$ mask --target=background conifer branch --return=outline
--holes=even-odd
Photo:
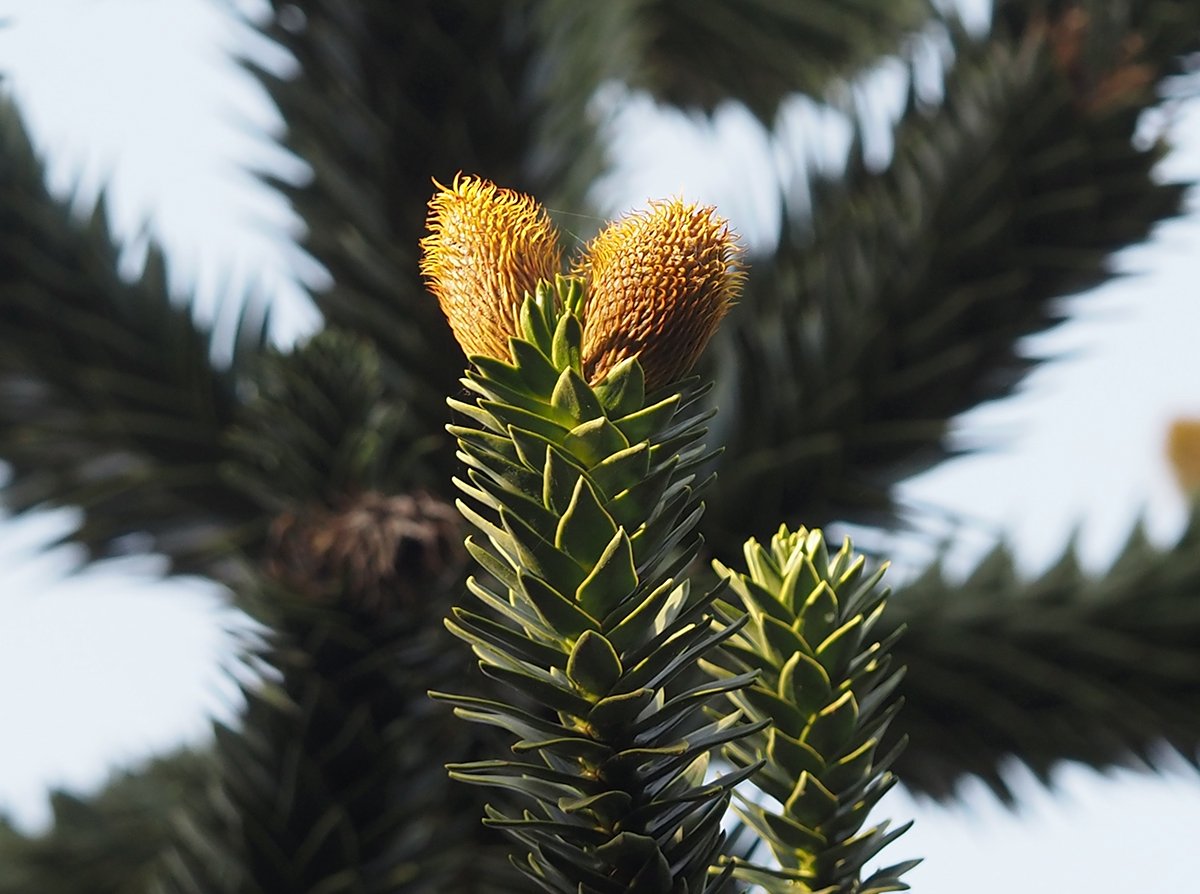
[[[211,359],[211,334],[195,322],[187,305],[171,301],[162,253],[152,247],[143,272],[133,281],[121,276],[103,201],[83,220],[47,191],[44,169],[10,100],[0,97],[0,371],[0,455],[13,475],[3,492],[6,508],[18,512],[41,506],[75,506],[85,511],[79,527],[66,536],[96,557],[149,549],[168,556],[176,570],[221,575],[220,563],[237,545],[239,527],[253,509],[243,496],[223,483],[218,469],[230,457],[222,439],[236,409],[236,380],[265,339],[265,321],[250,304],[240,320],[232,366],[215,367]]]
[[[957,581],[937,566],[896,590],[884,625],[903,624],[908,631],[895,648],[896,660],[907,666],[904,688],[907,704],[897,727],[909,737],[910,745],[897,761],[896,771],[907,787],[939,799],[952,798],[965,776],[979,777],[1005,801],[1016,799],[1004,769],[1015,758],[1046,783],[1064,759],[1098,767],[1170,767],[1184,761],[1195,765],[1200,751],[1200,697],[1194,684],[1200,669],[1200,510],[1194,508],[1183,534],[1167,549],[1152,546],[1138,526],[1110,568],[1100,574],[1081,571],[1072,546],[1050,570],[1031,580],[1021,573],[1008,549],[998,548],[963,581]]]
[[[718,555],[734,555],[746,530],[767,530],[781,518],[815,525],[835,519],[894,524],[891,484],[956,453],[947,437],[951,418],[982,402],[1011,393],[1032,364],[1018,353],[1019,338],[1062,322],[1060,299],[1112,277],[1111,253],[1146,237],[1154,225],[1180,211],[1185,184],[1160,182],[1152,173],[1166,146],[1134,141],[1140,115],[1159,101],[1155,86],[1179,64],[1159,32],[1121,31],[1165,52],[1137,54],[1149,74],[1098,101],[1075,79],[1058,46],[1065,39],[1042,19],[1015,30],[1000,28],[981,40],[956,27],[944,101],[931,108],[913,94],[895,133],[895,156],[882,172],[867,169],[853,150],[845,176],[816,183],[811,219],[786,221],[777,252],[755,257],[745,299],[723,332],[716,356],[757,359],[729,365],[728,374],[739,383],[723,433],[726,450],[705,531]],[[1113,38],[1092,28],[1075,39],[1107,46]],[[1200,13],[1193,13],[1184,36],[1200,34]]]

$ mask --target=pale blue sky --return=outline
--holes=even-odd
[[[278,118],[256,85],[224,60],[228,50],[254,44],[253,34],[233,25],[216,0],[0,0],[0,16],[14,20],[0,35],[0,63],[48,161],[53,188],[86,204],[106,185],[116,231],[136,246],[148,231],[165,244],[182,294],[193,281],[203,315],[221,317],[219,296],[231,281],[235,293],[252,284],[279,302],[278,333],[291,336],[314,325],[293,277],[320,277],[286,241],[294,222],[286,206],[242,171],[247,165],[294,164],[257,133],[278,127]],[[955,551],[962,566],[998,531],[1010,538],[1030,571],[1051,561],[1077,526],[1088,565],[1101,568],[1140,513],[1159,543],[1175,536],[1185,511],[1161,455],[1165,425],[1180,412],[1200,415],[1200,302],[1195,301],[1200,214],[1162,226],[1151,244],[1122,254],[1118,266],[1134,275],[1072,302],[1077,319],[1053,334],[1029,340],[1027,350],[1042,355],[1072,354],[1036,371],[1016,398],[974,411],[962,423],[963,437],[1001,443],[1003,450],[962,459],[904,484],[907,498],[974,518],[977,532]],[[92,786],[108,767],[205,735],[210,715],[231,716],[236,707],[225,673],[239,620],[205,581],[156,581],[154,559],[107,563],[67,579],[71,550],[43,551],[43,545],[72,522],[68,511],[7,522],[0,529],[0,712],[0,806],[27,824],[44,820],[47,785]],[[969,890],[974,894],[1188,890],[1200,865],[1189,830],[1200,828],[1200,784],[1189,770],[1161,777],[1124,773],[1105,778],[1081,768],[1064,768],[1054,796],[1029,783],[1018,814],[1007,812],[970,784],[961,805],[945,810],[892,797],[886,812],[899,822],[916,813],[917,825],[887,855],[927,857],[910,881],[924,894]],[[768,237],[777,177],[786,176],[800,144],[815,152],[830,141],[812,139],[814,112],[798,103],[789,110],[784,138],[771,143],[742,113],[726,109],[711,126],[654,110],[635,98],[624,117],[609,191],[614,211],[668,193],[716,202],[749,239]],[[1176,109],[1168,126],[1179,148],[1163,165],[1163,174],[1200,178],[1200,105],[1194,102]],[[258,9],[256,0],[228,0],[228,6]]]

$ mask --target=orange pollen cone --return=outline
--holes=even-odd
[[[509,359],[508,339],[516,333],[515,316],[526,293],[532,293],[539,280],[552,281],[562,267],[557,233],[545,210],[534,199],[483,179],[459,174],[448,188],[435,182],[438,190],[430,201],[427,222],[429,234],[421,240],[421,273],[444,313],[459,344],[467,355],[480,354],[503,360]]]
[[[698,206],[677,199],[651,203],[649,209],[612,223],[588,245],[574,272],[586,280],[582,352],[585,376],[595,384],[617,363],[636,354],[644,371],[648,390],[668,384],[686,375],[695,364],[725,314],[737,299],[744,277],[741,265],[743,253],[736,236],[710,206]]]

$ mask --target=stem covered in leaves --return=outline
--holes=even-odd
[[[521,868],[547,892],[608,894],[717,891],[733,869],[710,875],[724,839],[720,824],[733,786],[755,770],[754,764],[712,779],[708,760],[716,750],[766,725],[746,725],[737,710],[714,717],[706,708],[751,682],[753,672],[715,680],[699,672],[698,661],[737,633],[742,623],[717,624],[712,607],[720,589],[698,595],[678,575],[696,556],[700,540],[692,531],[702,512],[695,470],[707,459],[695,387],[670,389],[647,398],[641,367],[635,357],[618,362],[594,387],[584,380],[581,359],[580,283],[560,278],[555,288],[543,283],[521,306],[509,362],[477,355],[464,382],[475,402],[450,401],[466,422],[452,427],[466,470],[459,508],[482,536],[466,545],[487,575],[467,582],[477,604],[454,609],[447,626],[474,649],[484,674],[505,685],[512,699],[437,694],[466,719],[498,726],[512,733],[514,757],[451,766],[457,779],[505,790],[506,799],[488,808],[488,823],[506,828],[527,850]]]
[[[869,813],[896,780],[889,770],[903,743],[880,756],[880,741],[901,703],[892,696],[903,673],[891,667],[890,648],[901,630],[879,642],[870,635],[885,607],[887,591],[879,586],[883,568],[866,575],[864,557],[854,554],[848,540],[831,556],[821,530],[790,531],[784,525],[766,548],[751,538],[745,546],[748,575],[714,563],[717,572],[729,582],[741,605],[718,604],[728,630],[737,631],[723,646],[721,658],[709,667],[719,679],[741,679],[747,672],[759,674],[752,686],[729,693],[730,706],[767,725],[743,740],[725,745],[724,755],[735,767],[754,768],[751,783],[770,800],[767,806],[739,794],[736,810],[769,846],[778,866],[765,867],[734,859],[736,876],[773,892],[827,892],[835,894],[876,894],[908,888],[899,878],[919,861],[909,861],[879,869],[863,880],[864,866],[911,824],[889,831],[887,821],[863,831]]]

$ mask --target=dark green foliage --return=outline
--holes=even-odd
[[[184,750],[115,775],[99,792],[86,796],[52,793],[53,826],[43,834],[25,837],[0,820],[0,889],[3,894],[140,894],[157,871],[165,847],[169,844],[174,823],[185,822],[190,802],[216,782],[212,757]]]
[[[517,694],[486,699],[439,694],[464,718],[508,731],[516,757],[449,765],[453,777],[510,793],[521,812],[488,807],[488,824],[507,829],[525,853],[513,860],[539,889],[560,894],[682,894],[722,890],[729,873],[708,876],[725,839],[720,825],[733,786],[754,768],[707,779],[710,754],[758,728],[741,723],[737,712],[706,716],[705,706],[750,682],[745,674],[715,683],[697,676],[697,662],[740,628],[715,629],[711,605],[718,592],[692,593],[687,580],[674,577],[695,555],[700,544],[690,534],[701,511],[694,468],[704,455],[694,389],[645,397],[642,370],[634,359],[617,364],[594,391],[580,376],[579,284],[562,280],[556,290],[544,285],[521,308],[521,333],[512,343],[512,364],[480,357],[464,382],[477,397],[474,404],[452,401],[465,423],[453,427],[467,471],[460,508],[483,537],[467,547],[496,581],[468,581],[483,610],[456,608],[446,625],[473,648],[483,673]]]
[[[275,677],[243,688],[248,704],[237,731],[218,727],[216,751],[222,782],[214,800],[192,805],[207,822],[195,820],[177,836],[154,890],[193,894],[216,891],[273,894],[280,892],[495,892],[518,889],[505,886],[506,871],[499,849],[489,859],[487,835],[478,827],[477,802],[428,766],[452,756],[469,758],[471,744],[456,724],[425,697],[427,687],[462,677],[464,663],[433,619],[445,608],[441,601],[382,617],[312,603],[276,590],[258,601],[274,606],[270,635],[250,656]],[[471,862],[463,861],[463,847],[471,843]]]
[[[997,0],[994,12],[995,30],[1017,35],[1049,25],[1057,28],[1060,34],[1074,34],[1083,39],[1074,72],[1076,85],[1093,88],[1117,67],[1129,64],[1148,66],[1148,79],[1140,84],[1147,88],[1158,78],[1187,71],[1186,56],[1200,50],[1200,9],[1188,0],[1032,0]]]
[[[791,532],[784,526],[767,548],[752,539],[744,547],[748,572],[735,572],[716,563],[717,574],[728,580],[741,605],[719,604],[726,622],[739,625],[747,614],[750,621],[726,643],[712,666],[719,679],[750,672],[759,674],[751,687],[730,693],[729,700],[749,718],[769,720],[769,726],[724,748],[724,756],[737,767],[759,766],[750,779],[767,800],[738,796],[737,813],[769,846],[778,866],[763,866],[734,858],[735,876],[779,893],[801,891],[872,894],[908,889],[899,878],[916,864],[910,861],[878,869],[865,878],[865,866],[909,826],[889,831],[887,821],[862,829],[880,799],[897,781],[889,769],[902,745],[883,751],[880,744],[901,703],[894,695],[903,673],[893,668],[890,651],[898,632],[878,640],[874,631],[884,612],[888,592],[879,586],[883,569],[867,575],[865,557],[854,554],[848,540],[832,556],[820,530]]]
[[[1174,546],[1165,550],[1154,548],[1137,529],[1113,566],[1100,576],[1082,573],[1070,550],[1054,568],[1031,582],[1017,573],[1011,555],[999,548],[962,583],[950,581],[935,567],[893,595],[890,623],[903,623],[908,630],[896,649],[896,660],[907,666],[902,727],[911,743],[895,768],[906,785],[940,799],[948,799],[963,776],[979,776],[1002,798],[1013,798],[1002,771],[1004,762],[1014,756],[1046,782],[1057,763],[1071,759],[1093,766],[1159,766],[1171,748],[1194,765],[1199,755],[1195,718],[1200,715],[1200,649],[1200,508]]]
[[[447,722],[424,695],[429,688],[462,677],[465,665],[438,624],[461,580],[461,533],[454,511],[428,494],[399,491],[418,482],[421,444],[406,436],[403,410],[385,397],[373,346],[359,337],[328,329],[289,353],[270,353],[258,363],[229,445],[234,457],[224,473],[275,518],[255,539],[263,563],[245,571],[237,602],[265,627],[261,643],[247,649],[246,664],[266,675],[242,687],[247,703],[237,731],[218,727],[216,749],[222,784],[213,801],[199,805],[210,822],[193,824],[179,836],[159,883],[171,892],[378,892],[503,891],[509,875],[497,850],[486,873],[490,835],[477,824],[478,803],[428,768],[452,757],[470,758],[474,740]]]
[[[974,405],[1012,392],[1031,364],[1017,353],[1018,338],[1061,321],[1057,298],[1095,285],[1111,275],[1108,257],[1118,248],[1144,238],[1153,225],[1179,211],[1184,186],[1159,183],[1151,173],[1164,148],[1132,143],[1139,115],[1152,98],[1148,88],[1101,108],[1085,108],[1043,41],[1025,34],[981,41],[955,31],[956,56],[943,104],[934,109],[912,100],[896,132],[895,157],[885,171],[873,172],[852,161],[845,179],[817,184],[811,222],[788,222],[777,254],[753,260],[744,300],[719,337],[733,342],[726,351],[737,357],[738,395],[725,440],[726,451],[705,532],[720,556],[734,554],[747,530],[766,530],[783,518],[794,524],[822,524],[834,518],[886,522],[892,517],[891,483],[953,454],[946,441],[950,419]]]
[[[464,361],[416,272],[430,182],[465,170],[535,194],[575,233],[604,167],[604,120],[620,82],[693,110],[739,100],[767,124],[792,91],[842,100],[849,78],[932,26],[924,1],[410,0],[279,0],[263,30],[296,57],[296,77],[256,72],[287,119],[286,143],[312,170],[306,183],[279,183],[307,225],[304,245],[332,279],[314,297],[330,328],[295,351],[267,352],[254,304],[242,322],[232,364],[213,365],[210,335],[168,293],[161,256],[154,250],[140,278],[121,278],[102,206],[82,221],[52,197],[11,104],[0,107],[0,457],[10,470],[5,507],[80,506],[89,557],[150,550],[237,587],[233,598],[265,625],[245,656],[266,682],[247,686],[248,709],[207,758],[181,757],[119,780],[94,798],[58,798],[55,828],[32,839],[0,826],[0,891],[525,891],[530,882],[507,870],[470,787],[450,784],[436,767],[501,753],[496,729],[455,723],[422,695],[428,686],[461,691],[465,660],[438,625],[459,588],[452,519],[438,495],[459,463],[442,426]],[[527,704],[507,683],[557,699],[566,717],[639,672],[619,622],[593,616],[636,576],[673,577],[695,550],[695,495],[671,484],[719,467],[703,528],[718,556],[787,519],[809,525],[844,519],[896,524],[891,484],[948,456],[947,422],[979,402],[1010,393],[1028,366],[1016,343],[1060,319],[1058,299],[1106,279],[1112,255],[1179,210],[1182,188],[1151,177],[1163,146],[1131,140],[1141,115],[1200,41],[1200,5],[1188,0],[1087,0],[1082,21],[1071,3],[999,0],[992,34],[974,38],[947,24],[955,52],[942,103],[911,101],[895,133],[896,156],[878,171],[853,156],[846,174],[816,183],[811,211],[788,217],[779,246],[754,259],[745,296],[710,355],[722,412],[714,440],[728,446],[720,464],[698,453],[673,466],[665,448],[594,462],[661,429],[662,419],[628,416],[638,390],[552,378],[538,407],[585,418],[594,400],[620,420],[566,436],[561,425],[498,439],[466,430],[485,418],[521,419],[499,367],[482,366],[471,388],[494,389],[499,404],[463,422],[468,486],[481,505],[509,506],[523,566],[605,569],[569,602],[478,545],[475,555],[499,581],[475,586],[491,607],[458,610],[452,622],[503,682],[479,681],[472,710],[511,722]],[[1102,767],[1155,756],[1164,742],[1193,759],[1197,748],[1196,521],[1180,543],[1162,552],[1135,543],[1109,574],[1087,578],[1070,564],[1026,583],[1001,553],[961,586],[933,571],[898,594],[874,636],[909,625],[895,652],[909,702],[891,732],[912,735],[894,770],[914,788],[947,799],[964,775],[978,775],[1007,797],[999,766],[1015,757],[1044,778],[1064,758]],[[662,854],[686,851],[691,877],[718,839],[714,817],[733,779],[706,788],[682,771],[675,782],[698,793],[686,844],[630,834],[602,852],[588,837],[622,798],[561,807],[554,796],[517,806],[501,791],[490,818],[542,856],[528,870],[562,891],[570,874],[600,864],[653,886]],[[677,677],[663,698],[682,718],[674,732],[698,752],[744,730],[708,729],[694,709],[722,693],[691,686],[690,661],[658,650]],[[456,772],[497,777],[526,762],[544,776],[579,771],[560,756],[583,737],[534,749],[497,771],[477,762]],[[638,592],[705,643],[706,595]],[[600,719],[620,727],[602,747],[627,741],[631,707],[617,700]],[[655,524],[624,542],[607,525],[658,511]],[[572,632],[569,647],[525,634],[550,621]],[[536,609],[514,620],[515,603],[490,599],[512,586]],[[560,542],[530,532],[570,514]],[[685,757],[654,755],[668,779]],[[548,680],[525,673],[526,665],[561,669]],[[496,470],[526,485],[522,494],[500,485]],[[645,482],[622,492],[614,485],[635,471]],[[693,419],[701,404],[664,410]],[[572,722],[534,714],[554,731]],[[547,439],[563,449],[545,462]]]
[[[843,78],[856,76],[884,56],[897,52],[906,38],[928,21],[933,9],[927,0],[810,0],[801,3],[784,0],[646,0],[639,11],[644,32],[642,55],[630,81],[670,104],[709,111],[728,101],[742,102],[764,122],[771,124],[781,102],[798,91],[826,99],[832,85],[840,88]]]
[[[313,503],[333,505],[369,489],[391,492],[420,484],[433,484],[421,461],[430,453],[448,447],[448,437],[422,439],[409,417],[406,406],[385,391],[377,350],[370,340],[329,327],[292,352],[269,351],[256,363],[253,378],[244,385],[244,406],[227,439],[236,460],[224,469],[226,478],[254,496],[264,511],[274,514],[296,504]]]
[[[130,536],[143,539],[135,548],[160,552],[171,558],[176,570],[220,573],[214,562],[230,553],[237,527],[251,509],[245,498],[222,483],[217,470],[227,456],[222,437],[236,407],[235,376],[242,359],[263,344],[263,319],[254,320],[252,309],[241,321],[233,369],[215,369],[210,361],[210,335],[194,323],[188,308],[170,300],[162,255],[152,248],[144,272],[133,282],[121,278],[102,202],[84,222],[73,218],[66,204],[47,194],[43,169],[10,101],[0,98],[0,362],[0,455],[13,474],[3,498],[14,512],[45,505],[79,506],[85,513],[80,529],[69,536],[97,558],[130,550]]]

